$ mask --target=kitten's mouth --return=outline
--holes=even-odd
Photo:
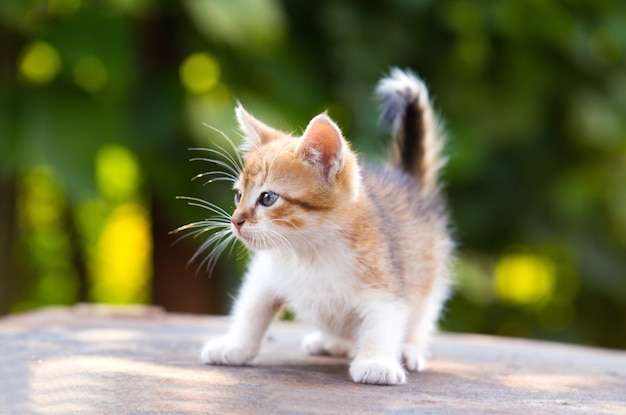
[[[254,251],[264,249],[264,247],[261,242],[254,238],[242,236],[241,234],[238,234],[238,238],[242,241],[247,248]]]
[[[235,226],[231,226],[231,229],[233,233],[234,233],[236,237],[246,244],[247,244],[248,240],[250,239],[245,236],[244,236],[240,229]]]
[[[250,250],[255,251],[265,250],[269,248],[267,241],[262,238],[255,237],[254,235],[242,233],[239,229],[234,230],[235,234],[240,241]]]
[[[244,234],[240,229],[234,226],[233,225],[232,230],[233,232],[241,242],[243,242],[246,247],[252,250],[257,249],[259,249],[259,245],[256,240],[253,236]]]

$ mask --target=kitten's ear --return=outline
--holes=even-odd
[[[305,131],[300,144],[299,149],[305,161],[315,168],[319,172],[323,179],[329,182],[332,181],[341,168],[343,160],[343,140],[341,132],[337,125],[330,119],[326,113],[322,113],[311,120]]]
[[[243,146],[245,151],[271,141],[284,135],[285,134],[269,126],[258,120],[246,111],[240,103],[235,110],[240,129],[244,134],[245,142]]]

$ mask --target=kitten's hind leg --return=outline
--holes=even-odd
[[[410,320],[405,339],[401,346],[401,354],[403,364],[407,371],[415,371],[419,372],[427,370],[426,355],[431,337],[434,330],[435,323],[433,319],[423,315],[417,314]]]
[[[402,360],[405,368],[409,371],[423,371],[427,370],[426,360],[428,349],[432,336],[436,329],[437,321],[442,306],[447,293],[447,289],[445,285],[439,284],[426,300],[418,302],[419,306],[413,310],[407,329],[406,336],[401,348]]]
[[[352,352],[352,344],[347,340],[336,337],[321,331],[315,331],[305,336],[302,342],[302,347],[303,351],[310,355],[327,355],[339,357],[350,356]]]
[[[426,358],[424,352],[414,345],[409,343],[403,343],[401,349],[403,365],[409,371],[414,371],[419,372],[427,370]]]

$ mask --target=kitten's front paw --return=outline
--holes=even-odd
[[[235,344],[226,337],[222,337],[209,341],[204,345],[200,355],[201,361],[207,364],[238,366],[242,365],[253,359],[256,355],[256,351]]]
[[[416,372],[426,371],[427,369],[426,361],[422,353],[414,346],[410,344],[403,344],[402,349],[402,358],[405,368],[409,371],[418,371]]]
[[[350,367],[350,374],[353,381],[357,383],[361,383],[385,385],[398,385],[406,382],[406,375],[404,370],[398,362],[392,360],[382,359],[368,359],[366,360],[355,360]]]

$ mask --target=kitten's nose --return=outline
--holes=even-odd
[[[239,230],[241,227],[245,222],[245,215],[241,214],[237,215],[233,215],[231,219],[231,221],[235,227]]]

